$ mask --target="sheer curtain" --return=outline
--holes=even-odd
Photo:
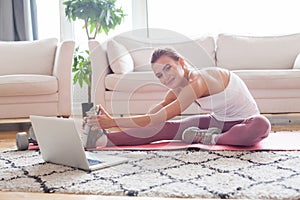
[[[277,35],[295,33],[300,33],[300,28],[299,24],[300,14],[299,10],[300,4],[300,0],[148,0],[149,28],[160,28],[167,29],[181,33],[187,36],[200,36],[208,34],[214,36],[220,33],[244,34],[249,35]],[[39,38],[52,37],[61,37],[61,39],[74,39],[82,44],[86,44],[86,38],[84,30],[82,29],[83,23],[78,21],[71,26],[64,16],[64,8],[62,5],[63,0],[37,0],[38,8],[38,14]],[[123,23],[114,30],[110,32],[109,36],[102,35],[96,37],[102,41],[116,34],[134,29],[142,28],[146,28],[146,0],[117,0],[118,5],[121,5],[127,15]],[[12,0],[0,0],[0,16],[8,10],[3,8],[1,4],[6,1],[12,2]],[[3,30],[1,21],[0,26],[0,31]],[[59,12],[59,4],[61,6]]]
[[[17,41],[34,40],[38,39],[37,17],[36,0],[1,0],[0,3],[0,40],[7,41]]]
[[[206,35],[206,34],[215,36],[221,33],[237,34],[262,36],[265,35],[275,35],[300,33],[300,28],[299,24],[300,14],[299,10],[300,6],[300,0],[175,0],[148,0],[149,24],[150,28],[161,28],[173,30],[188,36]]]

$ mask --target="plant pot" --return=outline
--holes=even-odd
[[[93,103],[82,103],[82,116],[85,117],[86,117],[86,112],[90,110],[93,106]]]

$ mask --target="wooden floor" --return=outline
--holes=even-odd
[[[38,200],[42,199],[46,200],[50,199],[65,200],[96,200],[101,199],[108,200],[115,199],[126,200],[130,200],[134,198],[131,197],[109,196],[92,195],[58,194],[51,194],[35,193],[13,192],[0,192],[0,199],[11,200],[25,200],[23,199]],[[16,130],[4,130],[6,131],[0,130],[0,152],[1,151],[6,149],[15,147],[15,136],[17,132],[23,131],[29,126],[25,126],[17,126]],[[278,124],[272,125],[272,130],[275,131],[296,130],[300,130],[300,124],[296,123],[291,123],[291,119],[281,118],[285,120],[278,120],[278,115],[276,121],[277,119]],[[152,199],[163,200],[172,200],[172,198],[151,198],[135,197],[134,199],[138,200],[148,200]],[[0,128],[1,130],[1,126],[14,123],[14,120],[0,120]],[[21,122],[28,123],[27,118],[16,122],[21,124]],[[294,119],[298,120],[298,116],[300,120],[300,115],[293,115]],[[184,200],[184,198],[180,198],[180,200]]]

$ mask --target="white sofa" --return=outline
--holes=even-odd
[[[67,41],[59,42],[54,38],[38,40],[37,41],[0,42],[0,56],[1,54],[0,64],[0,118],[26,118],[30,115],[59,116],[71,116],[71,70],[75,41]]]
[[[171,46],[177,50],[190,62],[195,66],[199,68],[217,66],[231,70],[243,79],[257,102],[260,109],[261,113],[285,113],[300,112],[300,55],[300,34],[287,35],[281,36],[271,36],[255,37],[220,34],[217,38],[206,36],[196,39],[191,39],[170,31],[152,30],[150,37],[146,37],[140,32],[130,32],[119,35],[102,44],[96,40],[89,41],[89,47],[93,73],[92,88],[92,93],[93,101],[97,104],[102,104],[108,112],[114,115],[141,114],[146,113],[150,108],[163,99],[167,90],[164,86],[162,86],[152,72],[149,64],[152,50],[158,46]],[[183,114],[191,114],[203,111],[196,105],[191,105]]]

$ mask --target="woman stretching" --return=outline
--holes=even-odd
[[[147,144],[161,140],[181,140],[187,143],[218,144],[245,146],[251,146],[255,144],[268,136],[271,126],[267,118],[261,115],[254,99],[243,81],[235,74],[227,70],[216,67],[211,67],[197,70],[189,65],[175,50],[168,48],[161,48],[154,51],[151,58],[152,70],[161,83],[170,88],[163,101],[148,113],[144,115],[131,116],[127,117],[113,117],[108,114],[100,104],[101,115],[95,115],[84,120],[84,125],[98,127],[98,131],[91,131],[88,136],[88,140],[86,147],[112,146],[127,145],[136,145]],[[195,115],[179,120],[169,120],[180,114],[193,103],[196,103],[203,110],[209,111],[210,114]],[[108,133],[103,135],[101,129],[108,129],[114,127],[119,127],[122,131]]]

